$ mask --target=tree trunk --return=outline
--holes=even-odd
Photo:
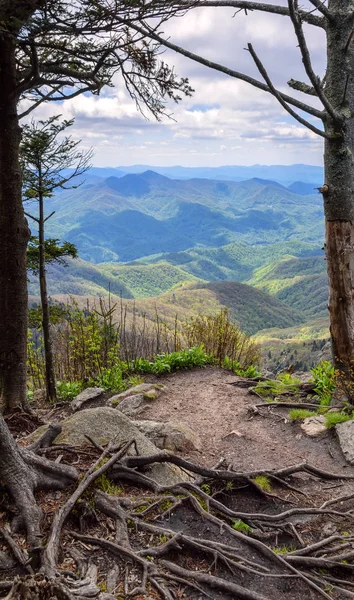
[[[46,277],[45,256],[44,222],[44,209],[43,194],[40,190],[39,199],[39,269],[40,291],[42,311],[42,322],[45,358],[46,382],[46,399],[52,401],[56,401],[56,389],[54,365],[50,332],[50,316],[48,300]],[[42,184],[41,167],[39,164],[39,188],[41,189]]]
[[[329,9],[334,18],[327,23],[327,69],[325,90],[329,101],[340,114],[341,119],[336,122],[328,118],[325,124],[326,131],[336,138],[325,141],[325,184],[322,190],[324,202],[326,225],[326,253],[329,282],[329,301],[330,327],[333,355],[336,366],[343,371],[348,371],[354,359],[354,162],[353,158],[354,146],[354,81],[352,75],[352,66],[354,62],[354,46],[351,40],[354,23],[351,0],[330,0]]]
[[[0,391],[3,410],[13,410],[17,407],[26,407],[26,350],[27,328],[27,293],[26,248],[29,237],[29,229],[24,214],[21,198],[21,174],[19,160],[19,147],[21,135],[16,108],[17,99],[15,91],[16,80],[15,49],[13,39],[4,26],[0,32],[0,255],[1,259],[0,282]]]

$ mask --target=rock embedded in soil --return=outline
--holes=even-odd
[[[161,393],[165,388],[162,386],[152,384],[145,383],[135,386],[119,394],[113,396],[108,400],[107,405],[114,407],[116,407],[127,416],[132,417],[137,416],[146,410],[152,402],[158,398]]]
[[[354,465],[354,421],[350,420],[342,423],[337,424],[335,428],[338,436],[340,446],[344,456],[346,460],[349,464]]]
[[[83,405],[89,401],[97,398],[104,393],[104,388],[95,387],[93,388],[87,388],[77,396],[74,399],[70,404],[71,408],[74,412],[80,409]]]
[[[60,423],[62,430],[55,440],[55,443],[79,447],[88,445],[87,434],[100,445],[105,445],[114,439],[116,445],[135,439],[139,456],[149,456],[159,453],[159,449],[144,435],[138,429],[131,420],[117,409],[106,407],[98,407],[90,409],[85,409],[72,415]],[[185,473],[176,466],[164,463],[147,466],[145,473],[161,485],[172,485],[188,479]],[[32,443],[43,435],[48,426],[42,426],[25,439]],[[130,453],[135,454],[133,446]]]
[[[327,432],[327,428],[325,424],[325,417],[322,415],[317,415],[319,416],[306,417],[301,425],[301,428],[304,433],[310,437],[317,437],[326,433]]]
[[[158,448],[173,451],[179,451],[183,452],[193,450],[202,451],[202,444],[198,435],[188,427],[183,424],[171,421],[165,423],[163,422],[145,420],[143,421],[134,421],[134,423],[142,433],[148,437]]]

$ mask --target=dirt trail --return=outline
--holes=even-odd
[[[187,425],[200,436],[203,444],[203,453],[189,452],[189,458],[212,467],[222,456],[237,470],[246,470],[278,468],[306,461],[324,470],[347,473],[354,473],[354,468],[349,466],[342,454],[334,432],[328,431],[322,438],[310,438],[302,433],[298,423],[288,422],[288,409],[277,407],[261,408],[257,416],[250,409],[261,401],[245,389],[237,387],[238,378],[232,373],[216,368],[209,368],[172,374],[158,379],[166,388],[166,392],[162,394],[140,418],[161,421],[176,421]]]

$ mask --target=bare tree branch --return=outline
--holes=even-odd
[[[228,7],[237,8],[243,10],[266,12],[283,16],[289,16],[289,9],[285,7],[276,5],[254,2],[246,0],[200,0],[197,6],[222,7]],[[317,15],[314,15],[310,12],[301,10],[300,13],[301,19],[305,22],[318,27],[325,28],[325,20],[321,17]],[[322,2],[318,3],[322,5]]]
[[[237,79],[244,81],[261,90],[269,93],[282,100],[282,102],[290,104],[315,117],[322,120],[324,116],[323,112],[303,102],[285,94],[268,85],[245,74],[234,70],[215,62],[206,59],[171,42],[160,35],[151,31],[148,25],[145,24],[146,30],[144,35],[148,35],[157,41],[162,45],[199,63]],[[132,28],[141,33],[144,33],[144,29],[135,24],[131,24]],[[316,132],[320,131],[315,128]],[[322,130],[320,135],[323,135]]]
[[[298,9],[298,4],[297,0],[288,0],[288,3],[290,16],[298,42],[302,58],[302,60],[307,76],[308,76],[317,95],[330,117],[335,121],[340,121],[340,115],[335,110],[325,96],[319,77],[314,72],[312,67],[310,54],[308,48],[301,21]]]
[[[316,134],[327,139],[331,139],[331,136],[325,132],[319,129],[308,121],[304,119],[293,110],[282,97],[282,96],[274,87],[265,68],[255,52],[251,43],[248,44],[248,49],[260,73],[266,82],[271,92],[277,99],[281,105],[293,118]]]
[[[309,0],[312,5],[316,7],[318,11],[322,13],[324,17],[329,20],[333,20],[333,16],[326,6],[325,7],[324,1],[320,0]]]

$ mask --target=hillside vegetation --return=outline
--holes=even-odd
[[[325,261],[323,256],[315,256],[303,258],[288,256],[284,257],[272,263],[255,270],[252,277],[247,283],[276,297],[303,314],[304,319],[326,317],[327,313],[328,293],[328,287]]]
[[[323,235],[321,198],[314,194],[308,195],[298,194],[275,182],[255,178],[240,182],[203,179],[174,180],[151,171],[138,174],[129,174],[122,177],[111,176],[104,180],[87,184],[73,190],[64,191],[47,202],[47,211],[55,210],[55,214],[48,224],[48,236],[64,238],[76,244],[83,259],[95,262],[119,261],[126,262],[154,254],[183,251],[198,246],[212,246],[217,248],[236,241],[251,244],[272,244],[275,238],[279,241],[295,240],[319,245]]]

